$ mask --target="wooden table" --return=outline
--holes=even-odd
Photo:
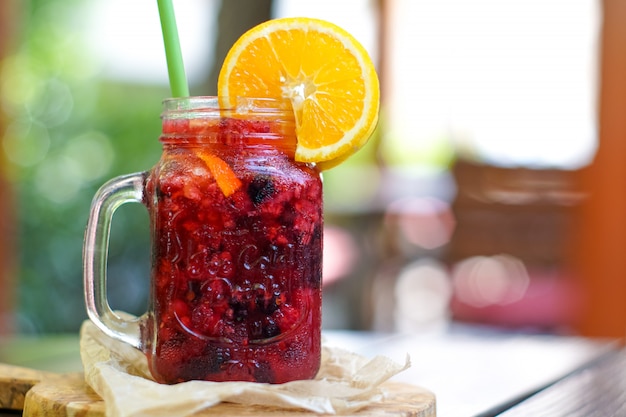
[[[416,335],[400,334],[380,334],[345,332],[333,332],[328,334],[328,342],[339,346],[343,346],[366,356],[382,354],[401,362],[407,352],[411,355],[412,367],[396,376],[395,381],[408,382],[424,387],[435,393],[437,400],[437,415],[444,417],[486,417],[494,415],[515,404],[581,367],[619,349],[619,345],[615,341],[605,340],[592,340],[583,338],[503,332],[487,328],[460,326],[454,326],[445,332]]]
[[[548,415],[552,417],[622,416],[626,416],[626,350],[618,350],[605,355],[588,365],[580,368],[524,400],[510,407],[498,415],[502,417],[517,417],[539,415]]]
[[[620,351],[616,342],[607,340],[592,340],[583,338],[503,332],[490,329],[455,325],[443,332],[419,334],[389,334],[332,330],[323,332],[327,345],[338,346],[369,357],[379,354],[385,355],[402,363],[407,353],[411,356],[412,367],[393,378],[394,382],[410,383],[431,390],[437,397],[437,415],[446,417],[494,416],[527,398],[589,363]],[[0,362],[9,363],[46,371],[76,372],[81,370],[77,336],[71,335],[66,337],[46,337],[39,339],[24,338],[0,341]],[[626,362],[622,370],[626,375]]]

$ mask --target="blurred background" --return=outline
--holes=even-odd
[[[323,18],[346,28],[364,44],[377,64],[383,92],[379,128],[366,147],[342,165],[324,174],[326,213],[324,285],[324,327],[330,328],[389,331],[442,331],[455,321],[530,331],[621,337],[626,330],[626,283],[625,164],[626,56],[625,7],[620,0],[241,0],[187,0],[174,2],[192,95],[215,94],[217,73],[227,49],[244,30],[272,17],[302,15]],[[149,169],[158,160],[161,102],[169,93],[158,14],[155,0],[1,0],[0,11],[0,332],[30,334],[76,332],[84,318],[81,253],[83,234],[92,197],[99,186],[112,176]],[[140,315],[146,308],[149,266],[147,215],[141,206],[120,208],[113,224],[109,257],[110,297],[112,307]]]

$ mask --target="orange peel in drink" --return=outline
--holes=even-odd
[[[218,186],[226,198],[230,196],[241,187],[241,182],[239,179],[230,167],[225,161],[214,155],[206,152],[201,152],[196,155],[205,163],[211,174],[214,178]]]

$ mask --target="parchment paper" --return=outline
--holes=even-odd
[[[105,401],[106,417],[156,416],[169,417],[173,415],[184,417],[222,402],[228,402],[249,405],[261,405],[279,408],[308,410],[316,413],[339,414],[353,412],[370,404],[384,399],[384,391],[379,388],[382,383],[411,365],[408,355],[403,365],[382,356],[375,357],[371,360],[344,350],[323,346],[321,369],[314,380],[296,381],[280,384],[271,384],[244,382],[219,382],[193,381],[172,385],[159,384],[153,380],[148,369],[146,357],[139,351],[102,333],[94,324],[87,320],[81,326],[80,347],[86,382]]]

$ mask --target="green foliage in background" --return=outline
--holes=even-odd
[[[82,267],[82,242],[92,197],[101,185],[114,176],[150,169],[162,154],[159,142],[161,101],[170,94],[167,86],[129,85],[104,79],[85,39],[85,17],[80,10],[92,0],[31,0],[21,3],[23,11],[15,52],[0,63],[0,108],[9,123],[0,145],[0,160],[7,160],[8,166],[2,167],[13,182],[18,197],[19,261],[18,269],[17,326],[21,333],[76,332],[83,320],[87,318],[84,305]],[[147,213],[141,205],[124,205],[114,216],[109,249],[109,299],[113,307],[138,315],[145,311],[149,288],[149,237]],[[324,174],[326,214],[367,212],[373,209],[381,181],[380,131],[362,150],[340,166]]]
[[[14,54],[3,61],[0,69],[1,103],[9,123],[1,148],[9,164],[7,168],[18,195],[19,244],[18,297],[18,330],[27,333],[76,331],[86,316],[83,299],[82,266],[82,241],[91,200],[98,187],[116,175],[149,169],[158,159],[161,151],[159,143],[161,100],[168,95],[167,88],[124,85],[107,82],[98,77],[98,68],[90,59],[80,32],[79,0],[33,0],[25,3],[22,30]],[[110,295],[112,306],[137,314],[145,310],[149,265],[147,215],[141,206],[124,208],[114,220],[111,240]]]

